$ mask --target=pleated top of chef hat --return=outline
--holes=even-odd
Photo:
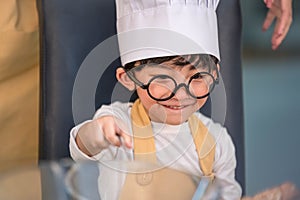
[[[217,20],[216,11],[219,0],[116,0],[117,20],[117,27],[119,47],[121,58],[122,66],[130,62],[153,57],[194,54],[209,54],[214,56],[220,61],[218,38]]]

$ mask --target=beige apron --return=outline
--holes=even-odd
[[[156,170],[144,173],[128,173],[119,197],[120,200],[139,200],[176,199],[180,200],[187,199],[192,199],[194,193],[196,189],[196,186],[190,175],[166,167],[164,168],[156,168]],[[138,98],[133,105],[131,113],[133,134],[135,160],[148,163],[155,166],[156,162],[156,152],[155,143],[150,120],[144,108],[139,99]],[[215,151],[215,141],[213,136],[208,131],[205,125],[193,114],[188,121],[196,148],[199,160],[199,164],[204,176],[209,176],[212,181],[214,177],[213,172],[213,167]]]

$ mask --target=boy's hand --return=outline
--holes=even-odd
[[[119,148],[123,144],[128,148],[132,148],[132,141],[131,137],[128,133],[128,129],[126,125],[119,119],[112,116],[104,116],[83,125],[79,130],[75,140],[80,150],[89,156],[95,155],[99,153],[110,145],[118,146]]]

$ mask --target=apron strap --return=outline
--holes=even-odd
[[[156,150],[154,138],[150,120],[142,104],[138,98],[133,105],[131,112],[132,126],[133,133],[134,155],[134,159],[136,160],[155,163],[157,162],[156,154]]]
[[[210,177],[212,179],[214,178],[213,169],[214,160],[215,154],[215,141],[214,137],[210,134],[206,126],[201,122],[196,115],[192,115],[189,119],[189,124],[192,134],[199,160],[199,164],[204,176]]]

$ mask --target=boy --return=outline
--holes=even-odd
[[[116,76],[119,82],[129,90],[137,92],[138,98],[133,104],[116,102],[108,106],[103,106],[96,112],[94,119],[83,123],[72,129],[70,140],[70,151],[74,160],[99,160],[103,161],[116,160],[126,161],[131,160],[137,160],[155,163],[175,169],[186,172],[196,177],[207,176],[223,179],[226,184],[222,188],[221,195],[223,199],[239,199],[241,195],[241,190],[234,177],[236,163],[234,147],[226,129],[199,113],[198,110],[203,106],[218,80],[219,76],[217,63],[219,59],[217,28],[215,12],[218,1],[197,1],[163,0],[151,1],[147,0],[117,1],[117,25],[121,59],[123,66],[117,69]],[[201,47],[188,46],[189,42],[177,41],[183,35]]]

